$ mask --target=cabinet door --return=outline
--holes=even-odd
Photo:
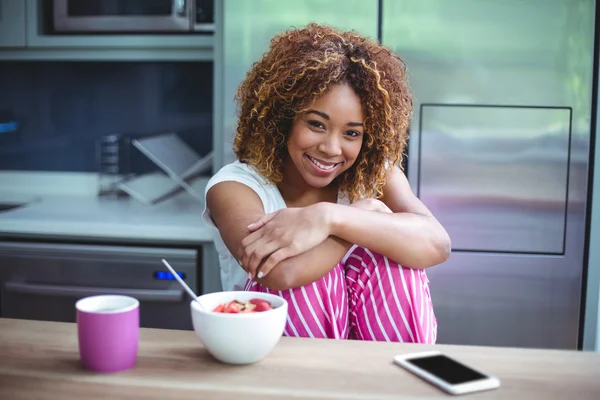
[[[355,30],[372,38],[377,38],[378,24],[378,1],[348,0],[343,3],[324,0],[302,0],[284,2],[275,0],[225,0],[222,4],[216,3],[215,19],[221,17],[222,21],[217,22],[217,47],[221,39],[223,54],[215,55],[216,71],[215,80],[219,78],[217,74],[223,74],[220,83],[224,86],[215,98],[217,103],[217,114],[223,113],[216,126],[215,147],[215,172],[223,164],[233,161],[234,157],[232,150],[236,121],[236,104],[233,100],[236,89],[253,63],[258,60],[268,48],[271,38],[276,34],[293,27],[300,27],[311,22],[324,23],[343,30]],[[222,62],[222,68],[217,67]]]
[[[0,0],[0,47],[25,47],[26,43],[26,3],[22,0]]]

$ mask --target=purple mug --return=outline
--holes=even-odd
[[[82,364],[89,370],[106,373],[123,371],[136,366],[139,338],[139,301],[133,297],[118,295],[100,295],[88,297],[78,300],[76,304],[79,350]]]

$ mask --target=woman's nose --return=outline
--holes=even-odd
[[[330,157],[338,156],[342,154],[341,143],[337,134],[330,134],[317,146],[318,150]]]

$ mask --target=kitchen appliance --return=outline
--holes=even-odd
[[[18,123],[11,110],[0,110],[0,134],[7,133],[15,133],[18,129]]]
[[[160,259],[167,257],[179,275],[195,292],[199,292],[197,275],[198,255],[196,250],[171,248],[47,243],[0,242],[0,317],[69,322],[75,322],[75,302],[80,298],[102,294],[113,294],[128,295],[140,301],[140,326],[144,327],[193,330],[190,313],[190,299],[170,272],[166,271]]]
[[[526,2],[498,0],[397,0],[320,2],[316,15],[314,1],[279,2],[272,0],[226,0],[217,4],[215,42],[224,49],[215,53],[215,171],[235,159],[232,148],[235,125],[234,92],[250,66],[264,54],[273,35],[291,27],[319,21],[344,29],[352,29],[382,41],[406,61],[415,102],[408,153],[407,175],[413,190],[446,227],[452,237],[453,253],[445,264],[428,269],[435,311],[439,322],[438,343],[574,349],[581,346],[582,298],[585,270],[585,233],[591,127],[595,0],[531,0]]]
[[[584,272],[585,232],[591,126],[595,2],[591,0],[532,0],[525,2],[455,0],[449,1],[383,0],[382,41],[405,59],[410,71],[410,81],[415,97],[408,165],[409,181],[420,198],[447,229],[452,239],[453,253],[446,263],[428,271],[439,327],[439,341],[443,343],[574,349],[581,346],[582,294]]]
[[[147,33],[181,33],[185,32],[210,33],[214,31],[213,0],[53,0],[53,23],[55,32],[116,33],[130,32]]]

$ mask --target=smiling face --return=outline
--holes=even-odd
[[[287,145],[289,156],[285,167],[286,175],[300,175],[309,186],[316,188],[323,188],[330,184],[333,180],[351,167],[357,159],[362,145],[364,133],[364,116],[360,99],[348,84],[344,83],[334,86],[312,104],[309,110],[297,116],[291,127]]]

